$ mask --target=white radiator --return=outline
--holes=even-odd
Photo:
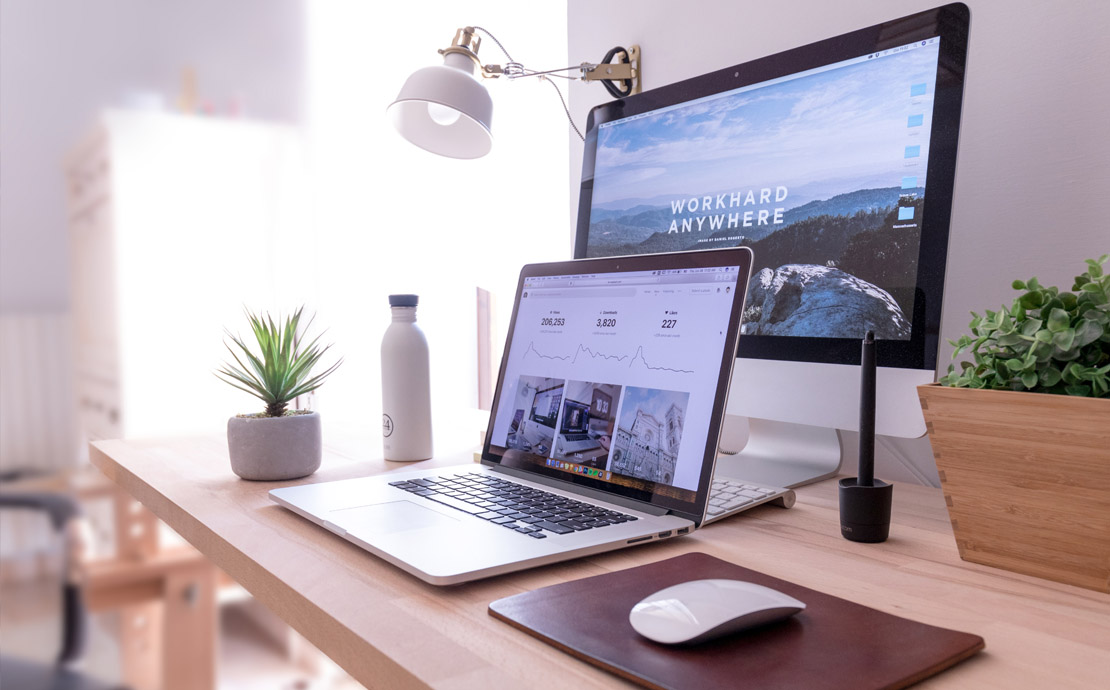
[[[64,313],[38,313],[34,314],[0,314],[0,473],[22,470],[49,472],[74,467],[80,460],[75,405],[70,316]]]

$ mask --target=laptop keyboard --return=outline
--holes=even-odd
[[[634,516],[624,514],[496,477],[470,473],[436,476],[390,482],[392,486],[470,514],[537,539],[544,539],[550,534],[561,535],[636,520]]]
[[[546,538],[550,534],[561,535],[636,520],[636,517],[496,477],[471,473],[436,476],[389,482],[395,487],[538,539]],[[715,478],[712,483],[705,524],[780,497],[788,497],[787,505],[792,505],[793,491],[762,486],[729,479]]]

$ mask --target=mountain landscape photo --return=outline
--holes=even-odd
[[[912,317],[924,189],[887,188],[856,191],[809,202],[785,212],[783,225],[739,230],[695,231],[673,233],[658,229],[672,217],[671,208],[638,206],[625,215],[610,209],[605,220],[591,224],[590,256],[611,256],[739,246],[752,247],[754,260],[744,322],[744,334],[832,337],[850,327],[853,332],[864,322],[882,339],[908,339]],[[899,208],[912,208],[915,222],[898,221]]]

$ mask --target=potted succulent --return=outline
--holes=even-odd
[[[963,559],[1103,591],[1110,591],[1110,280],[1101,267],[1110,256],[1088,261],[1086,273],[1076,277],[1071,293],[1043,286],[1034,278],[1012,284],[1021,293],[1009,308],[972,315],[971,332],[954,341],[954,358],[969,352],[972,359],[951,367],[939,383],[918,388],[926,424],[960,555]]]
[[[243,479],[275,481],[307,476],[319,468],[322,456],[320,415],[312,410],[287,410],[289,403],[299,396],[315,390],[341,363],[342,359],[320,373],[312,375],[313,369],[331,345],[320,346],[318,336],[305,343],[305,334],[312,319],[301,328],[303,306],[288,318],[276,322],[270,315],[260,316],[246,312],[259,350],[256,355],[241,337],[226,331],[235,346],[225,343],[236,363],[226,363],[215,373],[224,381],[265,401],[265,410],[260,413],[236,415],[228,420],[227,434],[232,470]]]

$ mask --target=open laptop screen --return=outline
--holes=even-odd
[[[483,460],[561,479],[676,510],[698,513],[708,489],[750,268],[750,254],[745,248],[531,265],[523,269]]]

